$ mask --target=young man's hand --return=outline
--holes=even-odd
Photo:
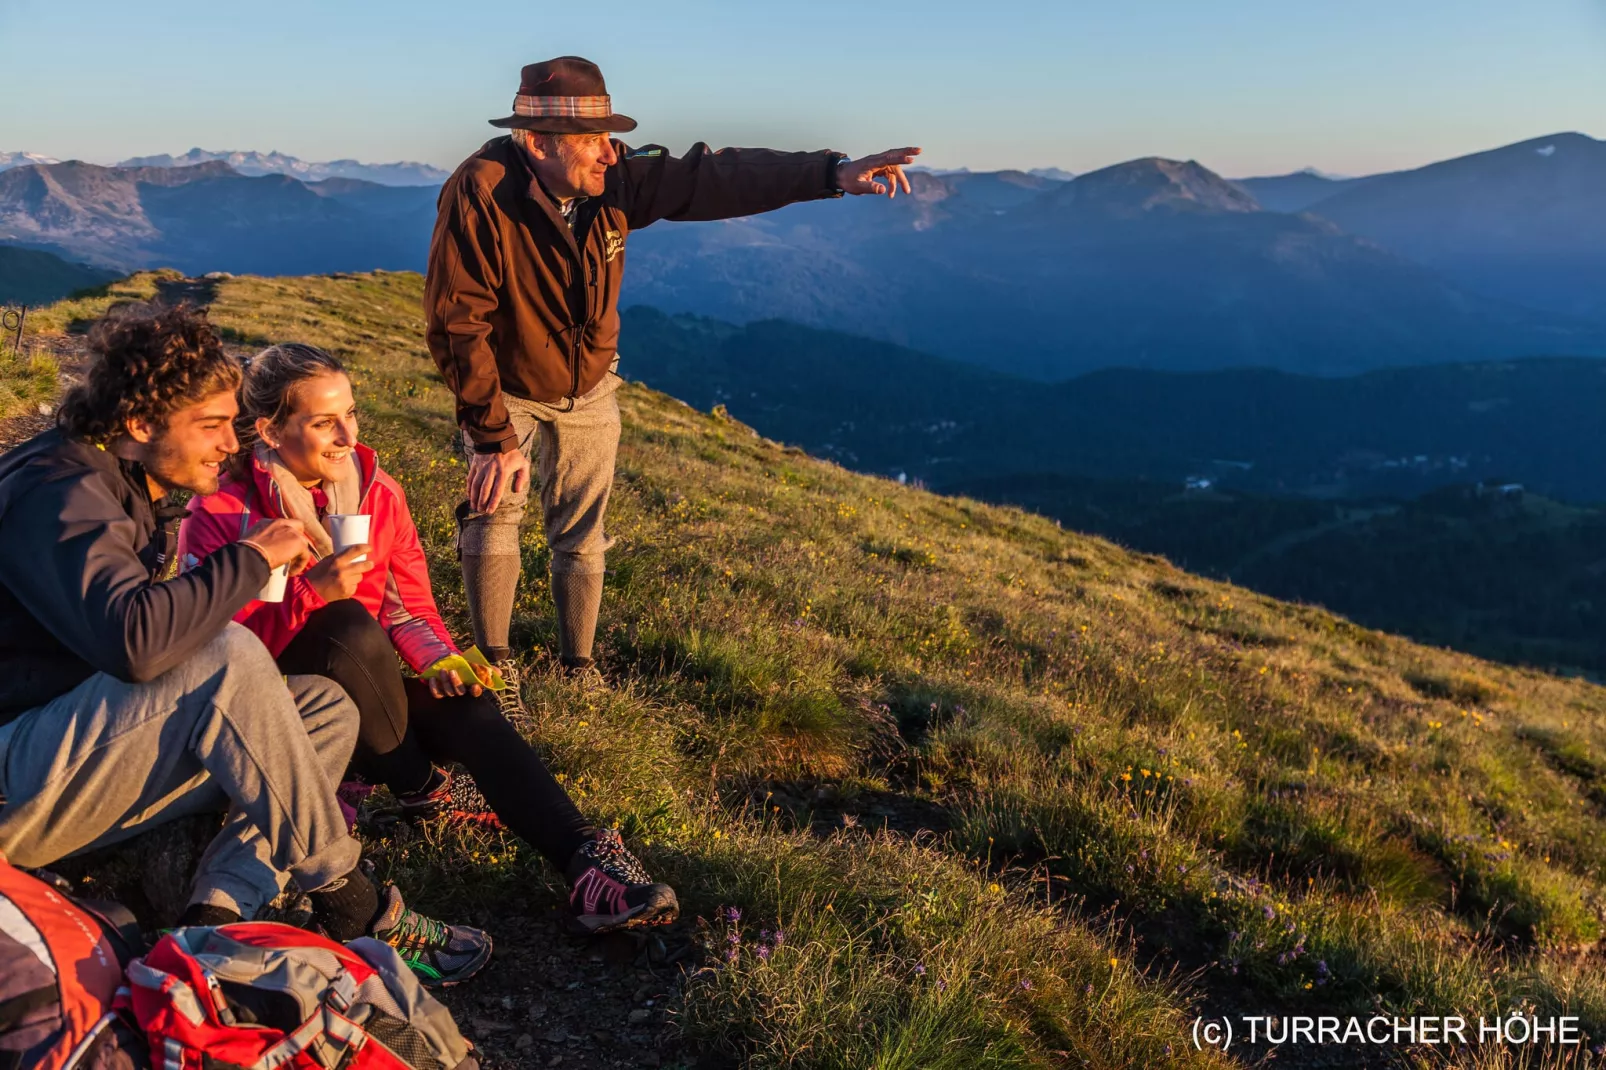
[[[520,492],[525,489],[529,477],[530,463],[522,450],[516,449],[502,453],[473,453],[470,460],[467,481],[467,495],[470,511],[481,514],[494,513],[506,491]]]
[[[922,151],[917,147],[907,147],[887,151],[855,160],[841,160],[837,169],[838,187],[848,194],[859,195],[866,194],[887,195],[889,199],[895,197],[900,187],[904,193],[911,193],[911,188],[903,169],[905,165],[910,164]],[[876,180],[878,175],[884,177],[885,181]]]
[[[326,603],[351,598],[355,593],[364,574],[374,567],[371,558],[372,545],[364,543],[354,545],[339,553],[325,558],[306,572],[305,579]],[[367,559],[359,561],[355,559],[366,555]]]
[[[250,528],[240,541],[251,546],[263,555],[271,569],[289,564],[289,574],[298,574],[311,556],[302,522],[294,519],[280,518],[260,522]]]

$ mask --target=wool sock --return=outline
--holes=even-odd
[[[205,903],[190,903],[180,918],[177,927],[213,927],[235,923],[243,920],[239,914],[227,908]]]
[[[493,662],[505,660],[510,654],[510,624],[520,576],[521,562],[517,554],[465,554],[461,555],[461,564],[473,631],[480,650]]]
[[[555,572],[551,576],[551,587],[557,615],[560,659],[566,666],[590,665],[603,590],[604,574],[600,572],[591,573]]]
[[[343,942],[366,935],[380,911],[380,903],[377,891],[371,880],[361,870],[355,869],[343,877],[309,894],[314,906],[314,917],[332,939]]]

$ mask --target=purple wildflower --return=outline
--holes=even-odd
[[[766,944],[760,944],[756,951],[758,958],[762,961],[766,961],[770,958],[771,952],[770,946]]]
[[[725,914],[726,920],[730,923],[734,924],[740,921],[742,914],[740,908],[732,906],[726,909]]]
[[[913,967],[913,971],[916,976],[924,976],[927,971],[925,965],[918,963]]]

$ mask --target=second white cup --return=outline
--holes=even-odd
[[[258,597],[259,601],[276,603],[283,602],[285,597],[288,573],[288,564],[277,567],[271,570],[269,580],[260,591]]]
[[[369,542],[371,517],[367,514],[353,514],[333,515],[327,517],[332,543],[337,554],[353,546]],[[366,555],[361,555],[354,559],[358,561],[366,560]]]

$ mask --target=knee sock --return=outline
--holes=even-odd
[[[481,555],[464,553],[461,558],[465,588],[475,639],[481,650],[491,661],[505,660],[510,654],[509,634],[511,618],[520,576],[520,557],[516,554]]]
[[[603,590],[604,573],[554,572],[551,576],[551,586],[558,624],[560,658],[564,665],[590,665]]]
[[[360,870],[354,869],[351,873],[309,894],[314,904],[314,916],[332,938],[342,943],[366,935],[380,912],[380,905],[377,890],[370,879]]]

